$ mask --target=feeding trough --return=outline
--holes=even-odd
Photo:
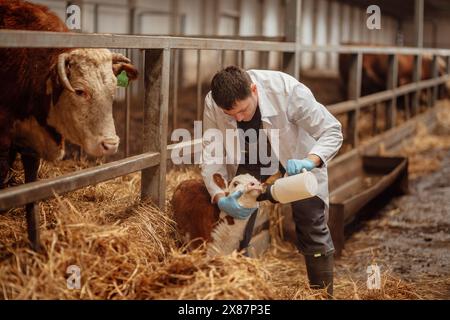
[[[345,226],[351,223],[357,217],[359,212],[363,211],[371,201],[388,189],[391,191],[388,195],[394,195],[407,193],[408,189],[408,158],[398,157],[362,156],[356,152],[352,152],[345,158],[338,162],[332,164],[329,169],[330,200],[329,225],[336,250],[336,256],[340,255],[344,246],[344,230]]]

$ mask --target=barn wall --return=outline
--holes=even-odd
[[[450,34],[450,23],[449,19],[437,18],[432,21],[428,20],[425,20],[424,24],[423,47],[450,48],[450,39],[448,35]],[[408,21],[404,22],[402,27],[404,43],[407,46],[415,46],[414,39],[414,23],[412,19]]]
[[[284,0],[179,0],[180,24],[180,34],[192,36],[198,35],[247,36],[282,36],[284,32]],[[365,8],[343,4],[336,0],[302,0],[301,41],[304,45],[323,45],[356,42],[391,45],[396,44],[397,32],[397,22],[389,16],[382,15],[382,30],[369,30],[366,26],[367,15]],[[127,0],[97,0],[98,5],[97,31],[95,27],[94,4],[83,4],[82,23],[83,32],[95,32],[125,34],[129,32],[129,13]],[[163,0],[136,0],[135,30],[136,34],[165,35],[171,34],[171,1]],[[321,53],[304,53],[301,57],[301,66],[303,70],[314,69],[337,72],[337,54]],[[197,54],[195,50],[185,50],[182,56],[183,69],[181,84],[187,86],[195,83],[197,79]],[[201,59],[202,67],[202,81],[207,81],[218,68],[219,53],[214,51],[202,51]],[[50,6],[61,18],[65,18],[65,2],[54,0],[38,0],[37,2]],[[244,58],[244,67],[249,68],[259,67],[259,53],[246,52]],[[279,69],[281,65],[281,54],[270,52],[268,68]],[[437,43],[449,43],[443,31],[433,37],[423,37],[426,44],[432,39]],[[237,63],[236,54],[228,51],[225,57],[225,64]],[[220,13],[225,11],[236,11],[241,13],[239,19],[225,16]],[[405,31],[405,43],[410,42],[409,31]],[[428,28],[427,24],[425,28],[428,35]]]

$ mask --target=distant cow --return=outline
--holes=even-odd
[[[57,160],[63,157],[65,139],[84,148],[87,153],[94,156],[110,155],[117,151],[120,139],[116,134],[112,112],[112,106],[117,83],[116,75],[125,70],[130,79],[137,79],[137,71],[128,58],[105,49],[0,48],[0,60],[2,64],[0,72],[0,187],[4,187],[4,183],[10,166],[15,158],[15,150],[21,153],[25,171],[26,182],[36,180],[40,157],[49,160]],[[45,7],[18,0],[0,0],[0,29],[17,29],[67,32],[68,30],[63,21]],[[34,205],[30,204],[27,209],[28,233],[34,249],[39,250],[38,217]]]
[[[223,212],[222,213],[216,205],[211,203],[209,194],[202,179],[192,179],[183,182],[176,188],[172,200],[172,204],[174,212],[174,218],[177,224],[177,228],[183,237],[185,242],[193,241],[191,246],[196,247],[204,241],[207,241],[207,253],[210,255],[227,255],[240,248],[240,242],[243,240],[244,232],[248,219],[236,219]],[[238,190],[244,191],[244,194],[239,198],[238,202],[245,207],[257,207],[257,199],[263,190],[260,182],[255,178],[249,174],[239,175],[232,179],[229,186],[219,173],[213,176],[215,182],[226,194],[230,194]],[[257,220],[256,225],[260,225]]]
[[[388,72],[388,55],[384,54],[364,54],[362,64],[362,73],[361,96],[372,94],[381,91],[387,90]],[[414,64],[414,57],[410,55],[398,55],[398,74],[397,85],[400,86],[413,82]],[[339,54],[339,69],[342,87],[341,88],[346,99],[351,99],[348,95],[349,75],[351,56],[350,54]],[[421,80],[432,78],[432,57],[429,55],[422,55],[422,69]],[[440,57],[437,58],[439,76],[446,74],[446,62]],[[450,82],[446,82],[446,90],[450,92]]]

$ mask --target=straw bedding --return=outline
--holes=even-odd
[[[225,257],[206,257],[204,248],[189,252],[179,244],[169,202],[165,211],[161,211],[149,202],[139,202],[140,174],[136,173],[92,186],[40,203],[41,237],[46,250],[46,254],[38,254],[30,250],[27,241],[23,207],[14,209],[0,215],[0,298],[7,299],[324,299],[324,292],[309,290],[303,259],[292,245],[281,240],[277,210],[273,212],[271,227],[272,243],[271,248],[261,259],[251,259],[236,253]],[[427,293],[418,289],[411,283],[406,283],[387,271],[382,274],[382,289],[374,291],[367,290],[365,281],[355,281],[338,262],[335,283],[335,296],[339,299],[418,299],[427,297]],[[55,176],[90,166],[87,161],[75,161],[66,160],[57,164],[41,163],[40,178]],[[167,200],[171,196],[177,184],[182,181],[200,175],[197,168],[170,171],[167,176]],[[72,264],[81,268],[81,289],[72,290],[67,287],[67,268]],[[425,140],[419,129],[419,139],[412,144],[417,148],[433,148],[437,143],[431,135]],[[16,162],[11,184],[21,183],[23,179],[19,162]],[[449,146],[447,139],[444,146]]]

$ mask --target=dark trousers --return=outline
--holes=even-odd
[[[332,240],[330,231],[327,224],[325,213],[325,204],[318,196],[311,198],[302,200],[291,203],[293,216],[295,222],[296,232],[298,240],[298,248],[301,253],[308,256],[316,254],[327,255],[334,252],[334,246]]]

